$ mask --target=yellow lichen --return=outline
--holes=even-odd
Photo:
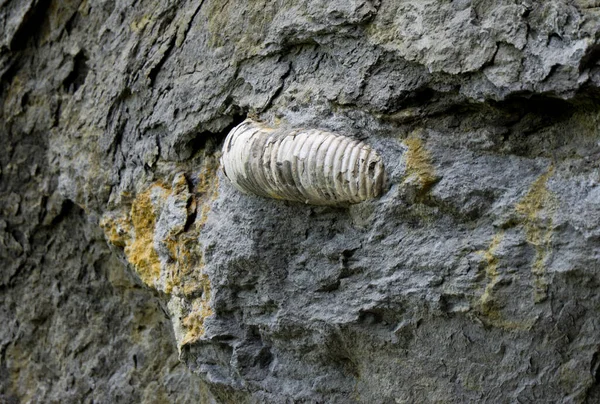
[[[146,285],[183,299],[191,299],[191,310],[182,312],[184,317],[181,322],[182,334],[181,345],[194,342],[204,334],[204,319],[212,314],[210,306],[210,284],[208,276],[203,272],[204,264],[202,246],[199,240],[201,231],[208,218],[212,201],[218,197],[218,178],[216,174],[218,167],[218,156],[207,155],[196,181],[189,181],[183,173],[175,176],[170,188],[159,181],[134,197],[129,210],[106,213],[100,222],[109,242],[124,249],[125,256],[132,267]],[[159,242],[166,247],[169,257],[160,257],[155,248],[156,224],[164,208],[170,206],[175,206],[176,210],[168,212],[186,216],[174,222],[174,226],[168,229]],[[190,184],[196,184],[194,189],[190,190]],[[189,223],[190,218],[195,218],[194,223]]]
[[[156,183],[145,191],[137,195],[132,204],[129,212],[111,213],[105,214],[100,223],[101,228],[103,229],[108,241],[115,246],[123,248],[128,261],[143,282],[148,286],[155,287],[161,271],[160,261],[153,242],[156,220],[156,211],[151,200],[151,193],[158,188],[163,199],[167,190],[160,183]]]
[[[130,240],[131,224],[128,217],[124,215],[106,215],[100,220],[100,225],[106,235],[108,242],[118,247],[124,248]]]
[[[479,304],[481,312],[486,315],[495,318],[500,316],[496,311],[497,308],[493,296],[493,291],[498,282],[499,273],[498,272],[498,259],[495,254],[504,236],[503,231],[494,236],[487,250],[480,251],[486,261],[485,272],[487,283],[483,293],[479,300]]]
[[[486,285],[483,292],[475,304],[480,321],[489,326],[500,328],[507,331],[530,330],[536,320],[532,318],[526,319],[508,319],[502,311],[502,307],[499,305],[495,295],[497,288],[501,281],[499,269],[499,259],[497,255],[497,251],[504,237],[504,232],[502,231],[493,237],[487,249],[478,251],[484,260],[484,272],[486,281]]]
[[[185,295],[191,295],[204,288],[203,274],[202,270],[204,265],[201,249],[198,240],[201,231],[207,221],[210,210],[211,202],[218,197],[218,177],[216,173],[218,166],[218,157],[208,155],[198,177],[198,182],[195,189],[195,193],[192,197],[188,213],[190,215],[201,206],[193,227],[186,232],[178,234],[171,239],[167,245],[174,259],[172,263],[168,265],[168,278],[164,289],[169,294],[175,287]]]
[[[432,185],[438,180],[432,163],[431,155],[424,146],[423,141],[418,138],[410,138],[403,141],[403,143],[407,146],[406,157],[406,174],[405,176],[406,180],[417,179],[420,187],[423,192],[427,192]]]
[[[536,254],[532,266],[532,272],[534,279],[534,302],[540,302],[546,299],[547,295],[547,281],[545,275],[545,263],[551,252],[551,246],[553,231],[552,229],[553,225],[552,215],[556,210],[558,205],[558,201],[556,197],[547,187],[547,183],[549,179],[553,174],[554,168],[550,167],[548,171],[539,177],[532,185],[529,191],[515,207],[516,212],[523,216],[523,222],[525,230],[527,242],[534,246]]]
[[[151,22],[151,18],[149,16],[145,15],[138,20],[133,21],[130,23],[130,27],[131,31],[136,33],[141,31]]]
[[[210,297],[210,284],[207,276],[203,276],[203,284],[204,290],[201,298],[195,300],[192,304],[192,308],[188,315],[183,319],[182,324],[187,330],[184,338],[181,344],[182,346],[196,341],[204,335],[204,322],[206,318],[214,313],[209,303]]]
[[[150,196],[153,186],[150,189],[137,196],[132,205],[131,210],[131,220],[134,232],[134,240],[125,247],[125,253],[128,259],[144,283],[150,286],[154,286],[160,275],[160,261],[153,242],[156,218],[155,211]]]
[[[165,283],[165,293],[172,293],[176,287],[178,292],[182,292],[185,295],[189,295],[194,294],[197,290],[202,289],[202,285],[199,279],[203,276],[203,268],[202,253],[198,244],[199,233],[195,231],[191,231],[182,234],[177,238],[169,248],[174,250],[173,255],[174,259],[172,263],[167,264],[167,269],[168,277]]]

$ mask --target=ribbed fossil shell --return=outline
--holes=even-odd
[[[379,196],[382,192],[386,180],[384,166],[380,156],[367,144],[347,137],[324,131],[300,129],[296,130],[274,129],[248,119],[229,132],[223,147],[222,164],[225,174],[239,190],[265,197],[295,201],[317,205],[343,205],[357,203]]]

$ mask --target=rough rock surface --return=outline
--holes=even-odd
[[[172,401],[212,400],[198,380],[204,380],[217,402],[336,402],[393,403],[432,402],[597,402],[600,398],[600,103],[600,2],[589,0],[414,1],[236,0],[107,1],[11,0],[0,3],[1,143],[0,234],[2,321],[0,336],[0,397],[10,400],[111,400],[118,396],[157,402],[160,390]],[[315,207],[239,194],[219,171],[219,146],[230,128],[248,116],[275,126],[318,128],[362,139],[382,154],[391,184],[383,198],[344,209]],[[172,345],[188,368],[174,365]],[[173,332],[166,327],[160,304],[168,312]],[[101,227],[112,253],[96,234]],[[119,258],[136,281],[120,271]]]
[[[46,156],[47,145],[44,135],[2,132],[0,136],[0,162],[2,169],[0,191],[0,403],[85,403],[179,402],[184,403],[211,402],[210,395],[199,377],[192,374],[179,360],[170,323],[159,301],[130,273],[123,270],[123,265],[109,249],[98,226],[90,223],[82,210],[56,192],[56,179],[50,174]]]

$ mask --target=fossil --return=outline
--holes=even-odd
[[[358,203],[381,195],[386,182],[386,175],[381,157],[369,145],[354,139],[329,132],[313,129],[273,129],[251,119],[247,119],[231,130],[225,140],[222,156],[222,165],[225,176],[241,191],[264,197],[294,201],[317,205],[344,205]]]

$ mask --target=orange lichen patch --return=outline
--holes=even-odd
[[[216,174],[218,166],[218,158],[214,155],[207,155],[197,181],[189,181],[183,173],[176,174],[170,186],[157,182],[135,197],[128,211],[106,213],[100,222],[109,242],[116,246],[123,248],[128,261],[144,283],[163,292],[190,297],[199,295],[206,289],[202,246],[199,241],[200,233],[208,218],[211,203],[218,195],[218,178]],[[160,239],[157,239],[156,224],[164,214],[177,220],[161,222]],[[155,241],[159,244],[160,254],[155,248]],[[195,183],[194,189],[189,188]]]
[[[147,285],[153,287],[160,275],[160,260],[154,247],[153,240],[156,221],[156,210],[151,201],[151,193],[158,188],[164,195],[167,190],[159,182],[135,197],[129,212],[110,213],[104,215],[99,223],[110,243],[118,247],[123,248],[127,259],[142,281]]]
[[[516,212],[524,216],[523,222],[525,230],[527,242],[534,246],[536,254],[532,266],[532,273],[534,277],[534,300],[536,303],[545,300],[547,296],[547,281],[545,277],[545,263],[551,252],[551,245],[553,233],[552,229],[553,225],[552,215],[555,213],[558,206],[558,201],[556,197],[547,187],[547,183],[549,179],[553,174],[554,168],[550,167],[548,171],[539,177],[532,185],[529,191],[515,207]]]
[[[154,286],[160,275],[161,266],[159,258],[154,246],[153,240],[156,221],[156,212],[151,200],[151,192],[157,187],[164,189],[161,184],[155,184],[146,191],[138,195],[132,203],[131,212],[131,222],[134,233],[134,237],[132,241],[125,246],[125,253],[128,260],[133,266],[142,281],[149,286]]]
[[[424,193],[438,180],[432,162],[431,156],[425,147],[422,140],[418,138],[410,138],[403,141],[408,148],[405,155],[406,161],[406,180],[414,179],[418,180],[419,186]]]
[[[185,335],[181,344],[182,346],[196,341],[203,336],[205,331],[204,324],[205,319],[214,313],[209,304],[210,298],[210,284],[207,276],[203,276],[203,294],[201,298],[195,300],[192,304],[192,308],[188,315],[183,319],[182,324],[187,330]]]

